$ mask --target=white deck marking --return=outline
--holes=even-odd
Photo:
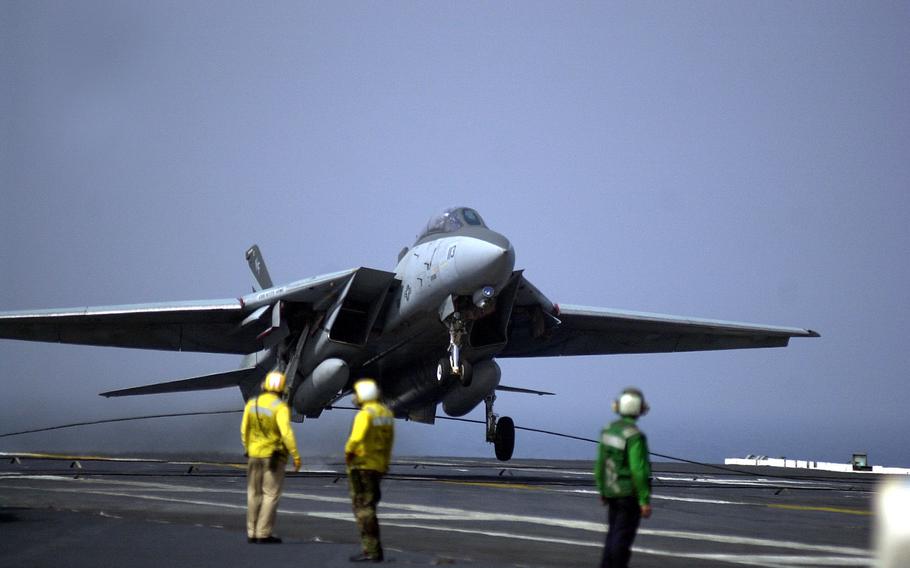
[[[451,522],[499,522],[522,523],[565,528],[602,535],[606,529],[603,523],[568,519],[475,511],[456,508],[390,502],[380,504],[380,515],[383,525],[424,530],[453,532],[492,537],[589,547],[602,547],[601,539],[581,540],[452,526]],[[785,568],[791,566],[870,566],[871,561],[866,550],[850,547],[823,545],[687,531],[677,531],[641,528],[639,534],[662,538],[672,538],[717,543],[824,553],[840,556],[777,555],[765,554],[720,554],[708,552],[687,553],[650,547],[633,547],[636,553],[707,560],[772,568]],[[29,486],[25,488],[43,491],[90,494],[240,510],[246,510],[245,502],[240,504],[162,496],[138,492],[217,493],[243,497],[247,491],[239,489],[226,489],[137,481],[97,479],[77,479],[65,476],[19,475],[16,479],[33,479],[74,483],[84,486],[77,488]],[[279,509],[282,514],[354,522],[351,512],[315,511],[302,511]],[[282,498],[349,505],[350,499],[287,491]],[[438,521],[442,525],[420,524],[404,521]],[[112,489],[87,489],[86,485],[108,486]],[[6,487],[23,489],[17,484]]]
[[[651,494],[651,500],[661,500],[676,501],[708,504],[729,505],[764,506],[761,504],[737,501],[710,499],[692,498],[678,497],[672,496]],[[581,494],[599,496],[599,492],[595,490],[583,490],[556,490],[557,492]]]
[[[822,487],[836,489],[840,489],[844,487],[835,483],[814,480],[804,480],[773,478],[770,479],[761,477],[753,479],[731,478],[699,476],[671,475],[656,475],[653,480],[660,481],[666,481],[722,485],[739,485],[763,487],[769,486],[778,487],[784,486],[801,487]]]

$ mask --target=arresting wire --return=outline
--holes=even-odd
[[[649,451],[649,454],[653,456],[691,464],[742,475],[753,475],[752,473],[736,469],[667,455]],[[515,429],[533,432],[597,444],[598,440],[551,431],[540,429],[518,426],[516,424]],[[457,421],[473,423],[485,424],[485,421],[470,419],[441,416],[436,416],[437,419]],[[767,477],[777,477],[791,479],[787,476],[767,475]]]
[[[0,438],[92,425],[152,419],[194,416],[232,414],[242,413],[242,410],[227,410],[174,413],[103,419],[65,424],[13,432],[0,433]],[[751,476],[755,473],[733,468],[691,460],[654,452],[648,452],[653,456],[744,476]],[[515,429],[597,444],[597,440],[568,434],[516,425]],[[482,420],[444,416],[438,416],[434,419],[480,424],[487,424]],[[808,476],[790,476],[763,472],[762,477],[790,480],[795,479],[806,479]],[[825,482],[834,483],[856,484],[855,481],[832,478],[824,478]],[[330,406],[326,409],[359,410],[355,407],[342,406]]]
[[[733,468],[687,459],[649,451],[649,455],[679,462],[705,467],[711,469],[744,476],[753,476],[755,472],[750,472]],[[515,425],[515,429],[543,434],[597,444],[598,440],[567,434],[546,430]],[[435,419],[481,424],[485,425],[486,421],[480,420],[436,415]],[[769,473],[762,473],[762,477],[790,480],[799,479],[807,479],[809,476],[792,476]],[[834,483],[855,484],[855,481],[830,478],[822,478],[827,482]],[[333,406],[329,408],[351,410],[358,410],[353,407]]]
[[[142,416],[125,417],[95,420],[53,426],[0,434],[0,438],[69,428],[92,425],[120,422],[151,419],[177,417],[207,415],[212,415],[236,413],[242,413],[244,410],[222,410],[220,411],[206,411],[149,415]]]

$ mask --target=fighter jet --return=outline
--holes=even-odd
[[[448,416],[464,416],[484,401],[486,412],[486,441],[493,443],[496,456],[504,461],[512,457],[515,438],[514,420],[493,413],[496,390],[541,394],[553,393],[500,385],[501,371],[496,358],[671,352],[787,346],[790,337],[819,337],[813,330],[682,317],[553,303],[515,268],[515,251],[507,238],[489,228],[475,209],[457,206],[431,218],[410,248],[402,249],[394,272],[359,267],[274,286],[257,245],[245,252],[255,280],[253,292],[235,299],[0,312],[0,338],[90,345],[244,355],[240,368],[221,373],[100,393],[107,397],[238,387],[246,400],[257,393],[264,374],[276,368],[289,376],[285,396],[291,404],[296,422],[315,417],[352,391],[353,380],[367,375],[379,380],[384,400],[398,417],[433,424],[439,403]]]

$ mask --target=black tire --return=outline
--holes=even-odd
[[[443,384],[449,382],[453,375],[453,372],[450,361],[448,357],[444,357],[439,360],[437,367],[437,384]]]
[[[511,459],[514,450],[515,436],[515,429],[513,420],[507,416],[497,419],[494,440],[495,455],[499,461],[507,461]]]
[[[471,384],[473,376],[473,367],[468,361],[464,360],[462,362],[462,372],[460,378],[461,385],[468,388]]]

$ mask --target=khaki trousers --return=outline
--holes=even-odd
[[[286,456],[276,454],[270,458],[248,458],[248,496],[247,534],[249,538],[265,538],[271,536],[274,527],[278,504],[285,476]]]

